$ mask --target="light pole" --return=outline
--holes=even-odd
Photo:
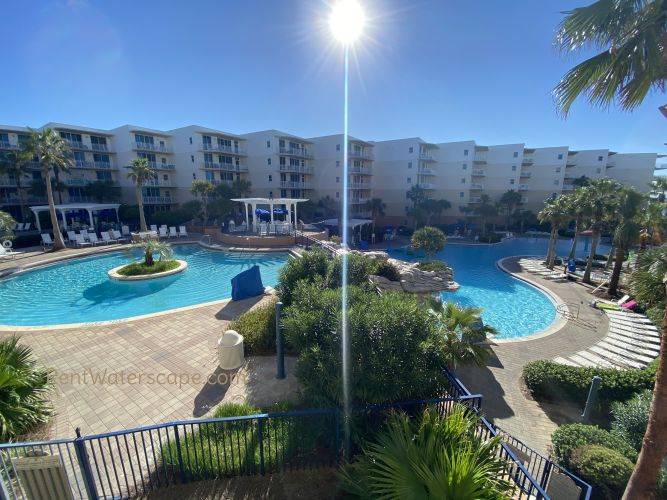
[[[342,367],[345,450],[349,450],[349,427],[350,405],[349,370],[348,304],[348,222],[349,218],[348,209],[348,87],[349,61],[349,49],[359,37],[363,30],[365,19],[363,10],[357,0],[339,0],[332,8],[329,23],[334,38],[343,45],[344,55],[344,102],[343,125],[343,190],[342,211],[339,222],[342,232],[342,272],[341,309],[342,313],[341,322],[341,343]]]

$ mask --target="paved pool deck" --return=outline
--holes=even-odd
[[[503,260],[503,264],[507,271],[520,278],[546,289],[560,298],[567,306],[568,312],[564,314],[556,312],[565,325],[553,333],[515,341],[503,341],[492,345],[492,355],[485,368],[461,367],[456,372],[471,392],[484,395],[482,406],[484,413],[497,425],[540,452],[547,453],[551,443],[550,436],[559,425],[576,421],[583,409],[562,404],[558,405],[539,403],[530,396],[521,377],[523,367],[531,361],[569,355],[593,345],[604,337],[608,329],[608,321],[602,312],[589,306],[588,302],[593,298],[586,286],[572,282],[560,283],[548,280],[522,270],[514,256]]]

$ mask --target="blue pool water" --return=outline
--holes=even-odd
[[[545,294],[529,284],[514,278],[497,268],[495,262],[504,257],[518,255],[546,255],[547,239],[516,238],[494,245],[465,245],[448,242],[443,252],[438,254],[438,258],[448,263],[454,270],[454,278],[461,286],[457,292],[446,292],[442,294],[444,300],[453,301],[463,306],[473,306],[483,308],[482,316],[485,322],[498,330],[497,338],[504,339],[523,337],[547,328],[555,319],[556,311],[552,302]],[[558,243],[558,255],[568,254],[571,243],[566,240]],[[394,257],[411,260],[403,251],[389,251]],[[585,252],[583,243],[576,253],[583,256]],[[418,260],[415,256],[412,260]]]
[[[104,321],[127,318],[231,297],[231,277],[255,264],[260,266],[263,283],[270,286],[276,285],[279,271],[289,256],[285,253],[241,254],[208,251],[196,245],[178,245],[173,247],[174,257],[188,262],[189,268],[184,272],[173,276],[140,282],[118,282],[107,278],[107,270],[129,262],[134,259],[123,251],[70,261],[23,273],[11,278],[0,280],[0,324],[27,326],[49,325]]]

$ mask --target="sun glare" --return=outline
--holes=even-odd
[[[340,0],[333,6],[329,21],[330,26],[333,36],[340,42],[346,45],[353,44],[359,37],[363,30],[365,22],[365,17],[364,12],[360,4],[355,0]]]

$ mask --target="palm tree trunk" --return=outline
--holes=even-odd
[[[550,263],[552,250],[552,245],[554,237],[554,231],[553,226],[550,233],[550,237],[548,243],[547,249],[547,253],[545,258],[545,262],[546,262],[548,266],[549,261]]]
[[[44,169],[43,173],[46,179],[46,191],[49,208],[50,219],[52,224],[54,237],[53,242],[53,250],[65,249],[65,245],[57,217],[53,195],[53,192],[50,180],[48,169]]]
[[[610,280],[608,287],[608,294],[611,296],[615,296],[617,293],[618,285],[623,264],[625,255],[625,249],[620,246],[617,246],[615,252],[614,265]],[[610,253],[611,256],[611,250]]]
[[[656,486],[663,459],[667,453],[667,441],[664,437],[664,432],[667,427],[667,382],[667,309],[666,309],[662,325],[662,339],[654,389],[647,427],[643,440],[642,447],[634,469],[623,496],[623,500],[646,498],[657,498]]]
[[[608,270],[614,260],[616,253],[616,248],[612,243],[605,265],[605,270]]]
[[[20,176],[21,175],[17,176],[17,189],[19,194],[20,202],[20,212],[22,220],[25,220],[26,213],[25,209],[27,204],[25,200],[25,193],[22,187],[20,180]]]
[[[140,231],[144,232],[147,231],[147,227],[145,218],[142,193],[142,188],[140,184],[137,184],[136,189],[136,194],[139,213],[140,221]]]
[[[558,227],[554,226],[550,240],[549,244],[550,246],[548,254],[549,256],[547,263],[547,267],[550,269],[554,269],[556,254],[556,245],[558,237]]]
[[[593,260],[596,253],[599,239],[599,232],[593,230],[590,253],[588,257],[584,274],[583,278],[583,282],[591,283],[590,277],[592,269]]]
[[[572,245],[568,256],[568,261],[576,257],[576,249],[580,231],[580,224],[578,220],[575,225],[575,233],[573,239]]]
[[[205,230],[208,217],[207,212],[207,201],[204,196],[203,198],[202,196],[202,214],[203,218],[202,223],[202,234],[205,234]]]

